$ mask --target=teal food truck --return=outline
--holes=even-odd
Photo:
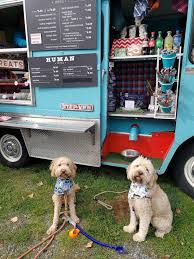
[[[93,0],[0,0],[0,162],[13,168],[25,165],[31,156],[50,160],[62,155],[68,156],[79,164],[98,167],[105,165],[125,168],[138,155],[149,157],[161,175],[169,168],[177,183],[184,191],[194,197],[194,17],[194,0],[184,1],[171,1]]]

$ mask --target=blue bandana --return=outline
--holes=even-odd
[[[128,199],[134,199],[143,198],[147,198],[148,196],[148,190],[146,186],[142,184],[136,183],[131,183],[128,195]]]
[[[65,193],[66,192],[70,190],[73,185],[73,181],[70,179],[64,179],[59,177],[59,179],[58,177],[55,185],[54,192],[57,195],[64,195]]]

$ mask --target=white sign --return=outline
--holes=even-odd
[[[52,63],[59,62],[74,62],[75,60],[75,56],[60,56],[56,57],[46,57],[46,62],[49,63],[54,62]]]
[[[134,110],[135,108],[135,101],[131,100],[133,101],[129,100],[125,100],[125,109],[128,110]]]
[[[24,61],[22,60],[14,60],[4,59],[0,59],[0,68],[14,69],[18,69],[23,70],[24,68]]]
[[[62,103],[61,105],[61,109],[64,110],[75,111],[79,111],[92,112],[94,110],[94,106],[89,104],[88,105],[80,104],[66,104]]]
[[[42,44],[42,40],[41,33],[32,33],[34,34],[30,34],[31,43],[32,45],[35,44]]]

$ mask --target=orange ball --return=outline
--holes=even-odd
[[[76,228],[75,229],[71,229],[69,232],[69,237],[73,239],[77,238],[78,234],[79,236],[80,230]]]

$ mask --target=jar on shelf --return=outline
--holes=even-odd
[[[149,27],[145,24],[141,24],[139,27],[139,37],[142,39],[144,39],[145,33],[147,33],[147,27]]]
[[[136,37],[136,26],[135,25],[131,25],[130,27],[129,25],[129,38],[131,38],[131,39]]]
[[[127,55],[127,51],[126,48],[115,48],[114,55],[116,57],[125,57]]]

